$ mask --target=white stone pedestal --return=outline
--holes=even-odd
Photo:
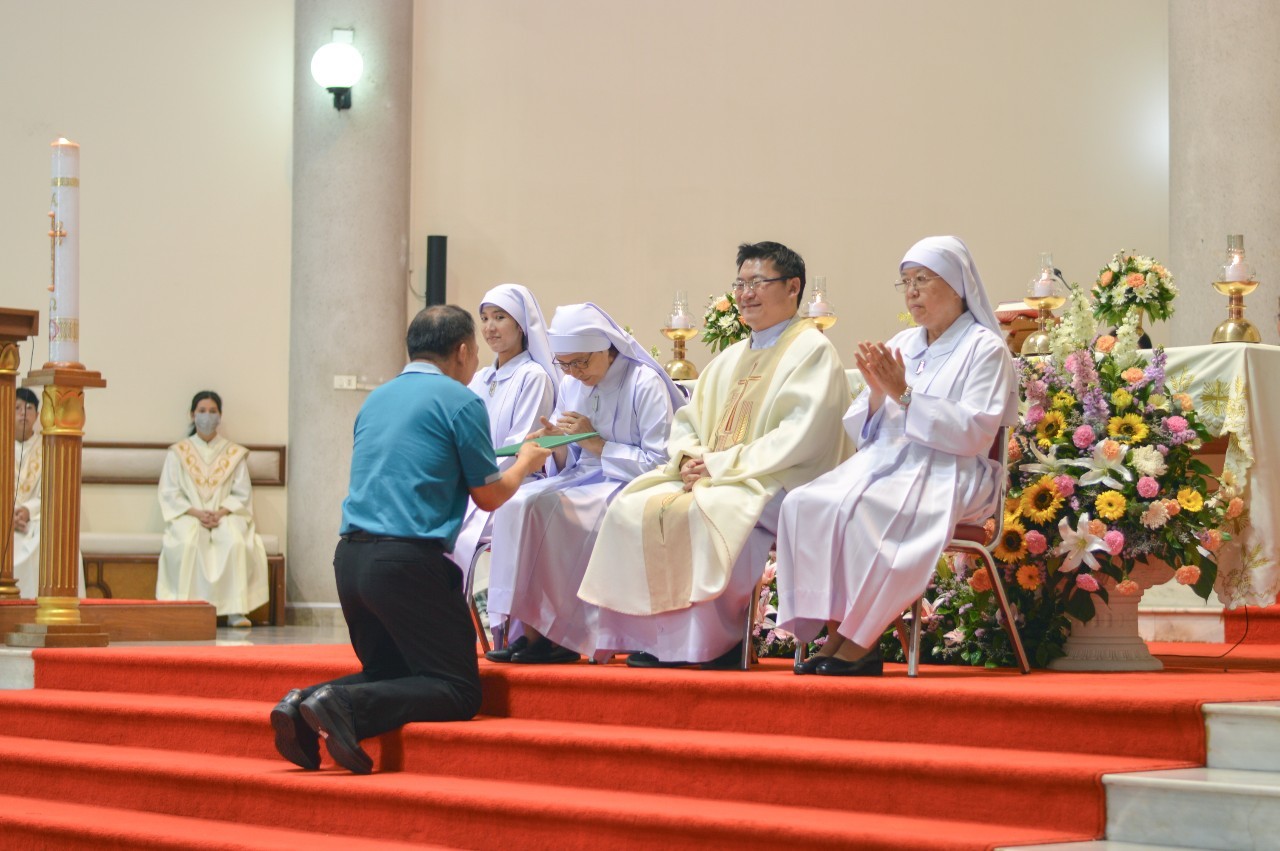
[[[1141,595],[1122,596],[1114,592],[1114,583],[1108,581],[1109,604],[1096,599],[1096,616],[1086,624],[1071,618],[1071,634],[1065,645],[1066,655],[1050,662],[1048,666],[1051,670],[1070,671],[1160,671],[1164,665],[1150,653],[1138,630],[1138,611]],[[1170,569],[1162,565],[1158,567],[1142,566],[1134,569],[1129,576],[1145,590],[1160,581],[1166,581],[1173,574]]]

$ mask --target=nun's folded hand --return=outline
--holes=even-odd
[[[563,434],[581,434],[591,432],[595,430],[592,425],[591,420],[586,416],[576,412],[571,411],[563,413],[556,424]]]

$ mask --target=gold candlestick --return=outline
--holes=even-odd
[[[673,359],[664,365],[664,369],[672,380],[689,380],[698,378],[698,371],[694,364],[686,359],[686,341],[698,335],[698,328],[680,328],[668,327],[661,329],[661,333],[673,342]]]
[[[1053,310],[1059,308],[1065,304],[1065,297],[1055,295],[1038,297],[1030,296],[1023,298],[1024,303],[1039,311],[1037,318],[1038,327],[1036,331],[1031,333],[1024,341],[1020,350],[1020,355],[1025,356],[1033,355],[1040,356],[1049,354],[1051,337],[1048,328],[1050,323],[1054,320]]]
[[[1229,235],[1226,262],[1221,268],[1219,279],[1211,284],[1220,293],[1228,296],[1228,318],[1217,326],[1211,338],[1212,343],[1233,342],[1261,343],[1261,336],[1257,328],[1244,317],[1244,296],[1253,292],[1259,284],[1254,275],[1252,269],[1245,261],[1243,234]]]

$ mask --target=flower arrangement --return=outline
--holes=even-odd
[[[1083,622],[1095,616],[1095,600],[1107,601],[1109,594],[1136,595],[1143,591],[1130,572],[1154,558],[1173,568],[1175,578],[1206,599],[1217,576],[1215,554],[1227,536],[1222,524],[1241,513],[1244,504],[1229,482],[1218,482],[1193,453],[1209,435],[1187,393],[1170,394],[1166,381],[1164,349],[1156,348],[1148,361],[1137,350],[1138,315],[1125,314],[1115,335],[1094,336],[1089,302],[1078,286],[1071,287],[1068,314],[1051,335],[1051,356],[1021,363],[1025,411],[1010,446],[1010,478],[1003,535],[994,553],[1021,588],[1034,572],[1066,613]],[[1210,482],[1219,485],[1211,495]]]
[[[701,341],[708,344],[717,352],[722,351],[731,345],[746,338],[751,331],[742,321],[738,311],[736,301],[730,292],[720,296],[710,295],[704,315],[704,326]]]
[[[1095,302],[1093,313],[1097,319],[1117,327],[1133,308],[1140,308],[1156,320],[1167,320],[1173,313],[1172,303],[1178,292],[1170,272],[1153,258],[1123,251],[1116,254],[1108,264],[1101,269],[1092,291]]]

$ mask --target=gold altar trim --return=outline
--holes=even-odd
[[[74,342],[79,342],[79,318],[50,318],[50,340]]]
[[[56,187],[78,187],[80,182],[78,177],[55,177],[51,179],[51,186]]]

